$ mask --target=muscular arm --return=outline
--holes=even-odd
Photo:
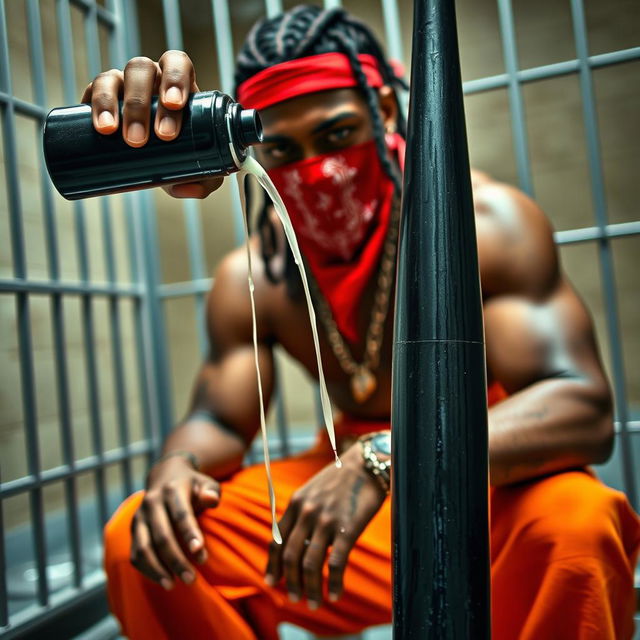
[[[218,479],[238,469],[246,450],[259,428],[259,415],[257,382],[254,359],[250,305],[246,276],[246,258],[243,250],[230,254],[219,267],[207,304],[207,325],[211,349],[195,380],[190,407],[185,418],[168,437],[165,443],[164,452],[179,450],[193,452],[203,471]],[[265,398],[270,398],[273,382],[273,358],[267,335],[268,323],[260,316],[258,323],[260,369]],[[259,287],[256,291],[258,316],[261,306]]]
[[[477,216],[483,287],[488,374],[498,380],[509,394],[509,398],[489,410],[489,444],[491,481],[493,485],[513,483],[556,471],[605,461],[610,454],[613,434],[611,395],[598,354],[591,320],[585,307],[561,271],[549,223],[535,204],[517,191],[494,183],[480,190],[480,210]]]

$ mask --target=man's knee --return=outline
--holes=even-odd
[[[508,523],[510,530],[508,535],[512,542],[517,542],[518,552],[524,554],[531,553],[537,556],[541,554],[548,560],[556,560],[573,557],[585,557],[602,558],[621,551],[620,524],[617,519],[618,495],[585,472],[575,471],[551,476],[516,490],[515,500],[509,500],[510,506],[515,512]]]

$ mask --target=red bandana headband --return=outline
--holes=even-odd
[[[246,80],[238,87],[237,98],[244,108],[264,109],[275,104],[298,96],[320,91],[358,86],[348,57],[341,53],[324,53],[279,63],[267,68]],[[375,56],[367,54],[358,54],[358,59],[370,87],[378,88],[385,84]]]

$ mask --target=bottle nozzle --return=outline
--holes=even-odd
[[[255,109],[242,109],[239,114],[237,130],[241,144],[245,147],[262,142],[263,136],[262,126],[258,111]]]

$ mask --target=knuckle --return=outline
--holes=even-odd
[[[174,520],[181,530],[184,530],[189,528],[188,518],[189,520],[189,514],[184,508],[180,508],[175,511],[174,516]]]
[[[297,560],[298,562],[297,556],[294,552],[290,551],[285,551],[283,555],[283,563],[285,567],[289,569],[297,566]]]
[[[313,558],[306,558],[303,560],[302,567],[303,573],[306,575],[315,574],[318,569],[318,562]]]
[[[110,93],[103,89],[97,92],[94,92],[93,97],[93,101],[102,105],[111,104],[114,100],[114,96]]]
[[[172,49],[164,52],[161,57],[159,61],[165,61],[169,58],[180,58],[190,61],[190,59],[186,52],[180,50]]]
[[[300,513],[301,519],[308,519],[315,515],[319,507],[313,502],[307,500],[301,506]]]
[[[142,96],[138,94],[129,94],[124,100],[124,107],[128,109],[140,109],[146,107],[149,103],[147,99]]]
[[[335,572],[339,572],[343,569],[346,562],[346,557],[341,554],[331,554],[327,563],[329,570]]]
[[[336,520],[333,514],[329,513],[322,513],[318,519],[318,525],[321,529],[326,530],[333,529],[336,523]]]
[[[125,71],[137,69],[146,69],[155,68],[154,62],[149,58],[145,56],[136,56],[128,61],[125,67]]]
[[[155,546],[161,549],[167,549],[170,545],[170,540],[168,536],[164,534],[158,534],[154,540]]]
[[[162,488],[162,492],[163,498],[171,498],[175,495],[176,491],[175,481],[170,481],[164,484]]]

